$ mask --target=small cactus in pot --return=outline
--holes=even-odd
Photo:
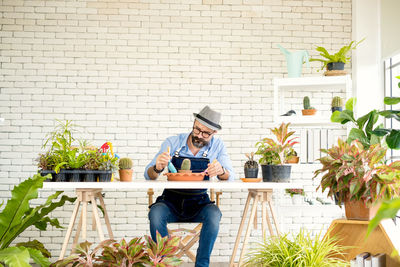
[[[133,169],[132,171],[133,164],[132,160],[129,158],[121,158],[119,161],[119,173],[120,181],[123,182],[128,182],[132,181],[132,179]]]
[[[177,171],[180,173],[192,173],[191,168],[191,163],[190,159],[185,159],[182,161],[181,168],[181,169]]]
[[[253,152],[250,154],[247,153],[245,154],[247,158],[248,159],[244,165],[244,170],[245,178],[257,178],[258,176],[258,165],[257,161],[254,160],[254,152]]]
[[[304,115],[315,115],[315,114],[317,110],[313,107],[311,107],[310,102],[310,98],[307,96],[306,95],[303,99],[303,106],[304,110],[303,108],[302,113]]]
[[[336,111],[342,111],[343,103],[343,99],[341,98],[342,97],[336,96],[332,98],[331,107],[331,109],[332,113]]]

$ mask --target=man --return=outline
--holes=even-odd
[[[160,173],[167,167],[170,160],[178,170],[184,158],[189,158],[191,161],[191,168],[192,172],[201,172],[207,169],[208,176],[205,179],[216,176],[221,180],[234,180],[234,173],[231,162],[222,141],[214,136],[221,129],[220,122],[221,114],[206,106],[197,114],[194,112],[194,122],[192,131],[189,133],[181,134],[167,138],[162,144],[160,150],[145,170],[145,178],[148,180],[153,180],[158,178]],[[195,267],[209,267],[210,257],[218,232],[221,213],[218,207],[210,200],[206,189],[165,189],[162,194],[150,208],[149,215],[151,236],[156,241],[156,230],[163,236],[168,235],[167,228],[167,223],[178,222],[199,222],[203,223],[200,235],[199,246],[197,251]]]

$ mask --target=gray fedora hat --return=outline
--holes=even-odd
[[[220,130],[223,128],[218,124],[220,123],[221,113],[217,112],[213,110],[208,106],[206,106],[198,113],[193,113],[194,116],[196,120],[200,122],[200,123],[213,130]]]

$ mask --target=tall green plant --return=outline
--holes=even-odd
[[[55,209],[64,205],[66,201],[74,202],[76,198],[70,198],[64,195],[57,202],[56,200],[63,191],[59,191],[49,197],[44,204],[31,208],[28,202],[38,197],[38,189],[43,187],[43,181],[50,177],[50,175],[43,177],[37,174],[32,177],[15,186],[11,193],[12,193],[11,199],[8,200],[6,205],[0,215],[0,261],[4,262],[9,266],[30,266],[23,263],[28,262],[30,258],[42,266],[48,266],[49,262],[40,251],[43,247],[41,243],[37,241],[24,246],[14,247],[9,247],[13,240],[29,227],[33,225],[40,230],[46,230],[48,224],[62,229],[57,219],[51,219],[47,215]]]
[[[313,238],[309,232],[302,229],[297,235],[293,235],[291,239],[287,234],[275,237],[270,237],[266,239],[255,248],[250,251],[246,256],[245,262],[245,266],[251,267],[255,266],[262,267],[290,267],[294,266],[299,267],[331,267],[348,266],[348,263],[337,257],[342,255],[345,248],[337,244],[337,237],[328,237],[329,235],[322,236],[320,232]]]

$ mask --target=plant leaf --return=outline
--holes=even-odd
[[[21,247],[22,248],[14,247],[11,247],[0,250],[0,261],[4,262],[7,266],[12,267],[32,267],[29,263],[30,255],[28,251],[28,249]]]
[[[368,237],[372,231],[378,226],[381,220],[389,218],[394,218],[399,210],[400,210],[400,198],[395,198],[395,199],[388,201],[383,202],[376,215],[370,222],[368,226],[367,235]]]
[[[392,129],[390,133],[386,138],[386,142],[389,148],[394,149],[400,149],[400,130]]]
[[[400,103],[400,97],[385,97],[384,99],[384,103],[387,105],[394,105]]]

